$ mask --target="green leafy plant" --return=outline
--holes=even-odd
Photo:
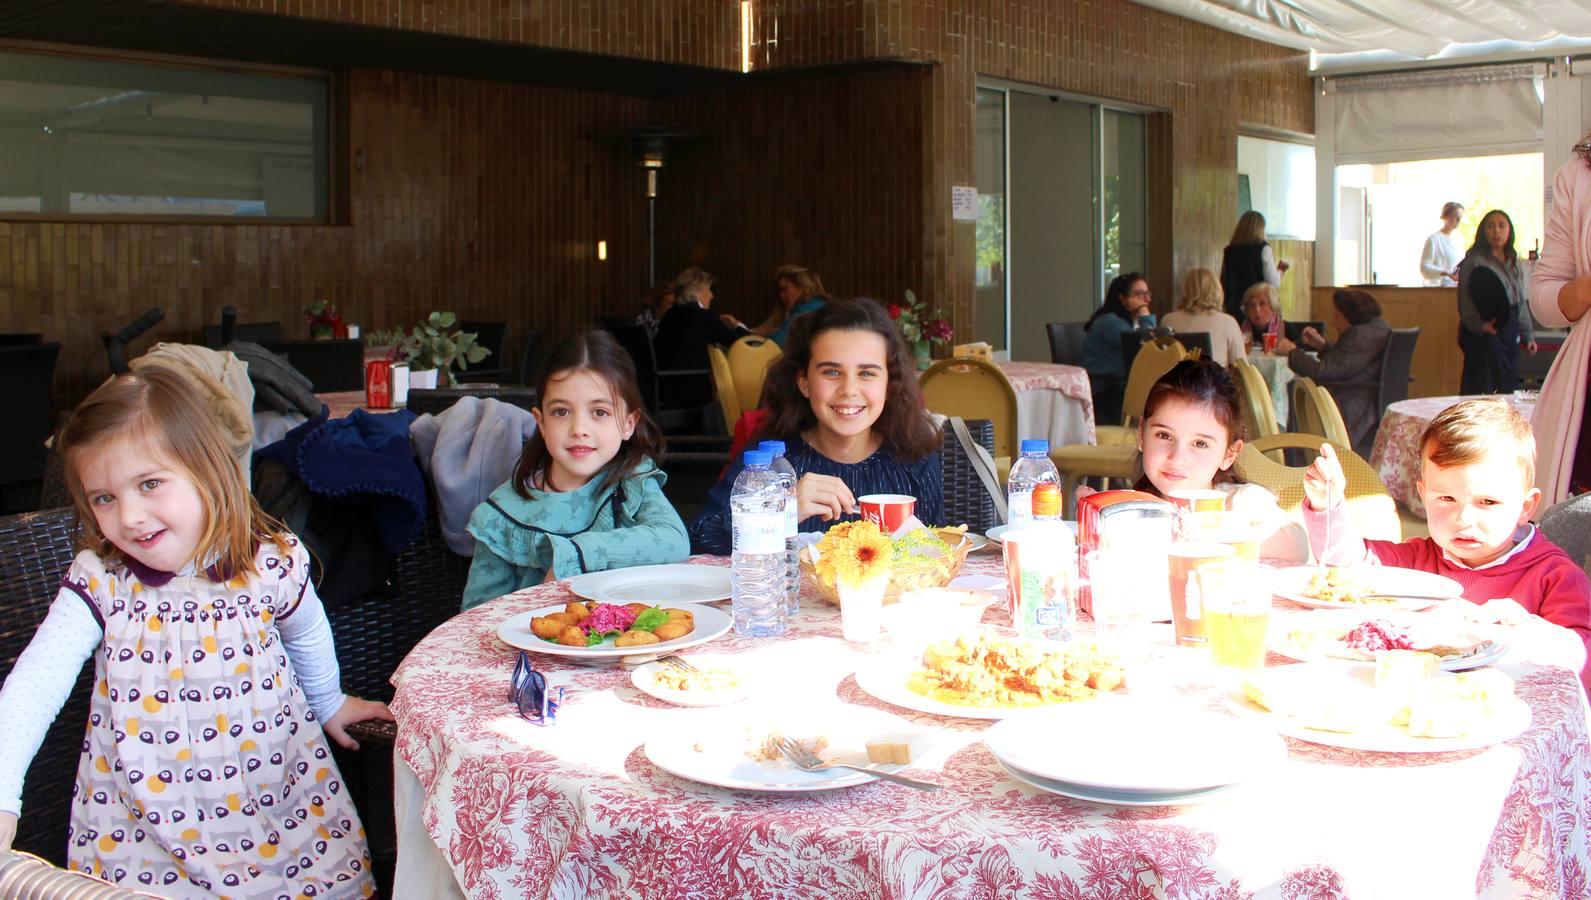
[[[456,327],[457,317],[453,312],[432,312],[425,321],[414,327],[411,333],[403,338],[401,346],[413,370],[420,371],[435,368],[450,387],[457,384],[453,369],[465,370],[469,364],[478,364],[492,352],[476,344],[477,334],[464,332]]]

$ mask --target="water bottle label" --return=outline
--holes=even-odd
[[[1060,626],[1063,621],[1062,609],[1058,606],[1041,606],[1035,611],[1036,624],[1042,629],[1052,629]]]
[[[799,529],[798,506],[796,499],[792,498],[786,501],[785,510],[785,534],[787,537],[796,535]]]
[[[733,549],[734,554],[764,554],[771,553],[784,554],[786,547],[786,514],[782,511],[774,513],[748,513],[738,512],[732,515]]]
[[[1013,491],[1008,494],[1008,521],[1012,526],[1031,521],[1033,517],[1033,491]]]

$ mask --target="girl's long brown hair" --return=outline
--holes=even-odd
[[[599,494],[609,490],[632,472],[647,458],[659,459],[665,448],[665,437],[645,408],[641,398],[633,359],[611,335],[603,331],[592,331],[558,343],[549,354],[538,382],[538,405],[545,400],[550,382],[564,379],[579,371],[589,371],[604,380],[620,406],[619,415],[638,413],[637,424],[630,437],[623,441],[618,452],[600,472]],[[535,485],[546,485],[546,473],[552,459],[539,427],[526,443],[513,475],[514,490],[528,500]]]
[[[262,542],[273,541],[284,554],[289,552],[287,527],[264,512],[248,489],[239,463],[204,397],[225,392],[218,384],[202,385],[194,383],[211,377],[199,371],[181,372],[162,366],[149,366],[107,381],[80,404],[58,436],[69,492],[78,516],[77,546],[108,560],[119,560],[122,554],[102,532],[83,488],[81,471],[84,459],[91,453],[153,451],[183,471],[199,492],[206,519],[194,562],[208,567],[222,580],[253,571],[257,552]]]
[[[763,403],[770,415],[755,440],[774,439],[789,443],[818,424],[810,402],[800,391],[797,377],[805,374],[810,364],[812,344],[818,335],[833,330],[869,331],[882,337],[886,345],[887,384],[885,406],[872,428],[896,457],[903,462],[914,462],[937,450],[941,435],[927,415],[912,357],[884,307],[869,298],[832,301],[815,311],[794,319],[784,353],[770,367],[764,382]]]

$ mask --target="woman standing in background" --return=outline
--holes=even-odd
[[[1536,350],[1523,272],[1514,245],[1514,228],[1510,217],[1504,211],[1493,209],[1483,217],[1474,242],[1459,267],[1458,283],[1459,343],[1464,357],[1460,391],[1466,395],[1512,392],[1518,384],[1519,345],[1532,355]]]
[[[1279,287],[1281,283],[1281,275],[1290,267],[1285,261],[1278,263],[1266,237],[1266,220],[1261,213],[1251,210],[1242,215],[1238,221],[1229,244],[1224,250],[1220,278],[1220,284],[1225,296],[1225,310],[1234,320],[1241,321],[1244,315],[1241,302],[1247,291],[1254,284],[1264,282]]]

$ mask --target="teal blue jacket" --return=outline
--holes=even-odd
[[[519,496],[511,482],[499,486],[473,511],[466,529],[477,541],[463,598],[465,610],[505,594],[542,583],[550,570],[561,579],[596,571],[683,561],[689,555],[689,540],[682,520],[661,491],[667,476],[649,460],[613,488],[599,494],[597,478],[575,492],[532,491],[529,499]]]

